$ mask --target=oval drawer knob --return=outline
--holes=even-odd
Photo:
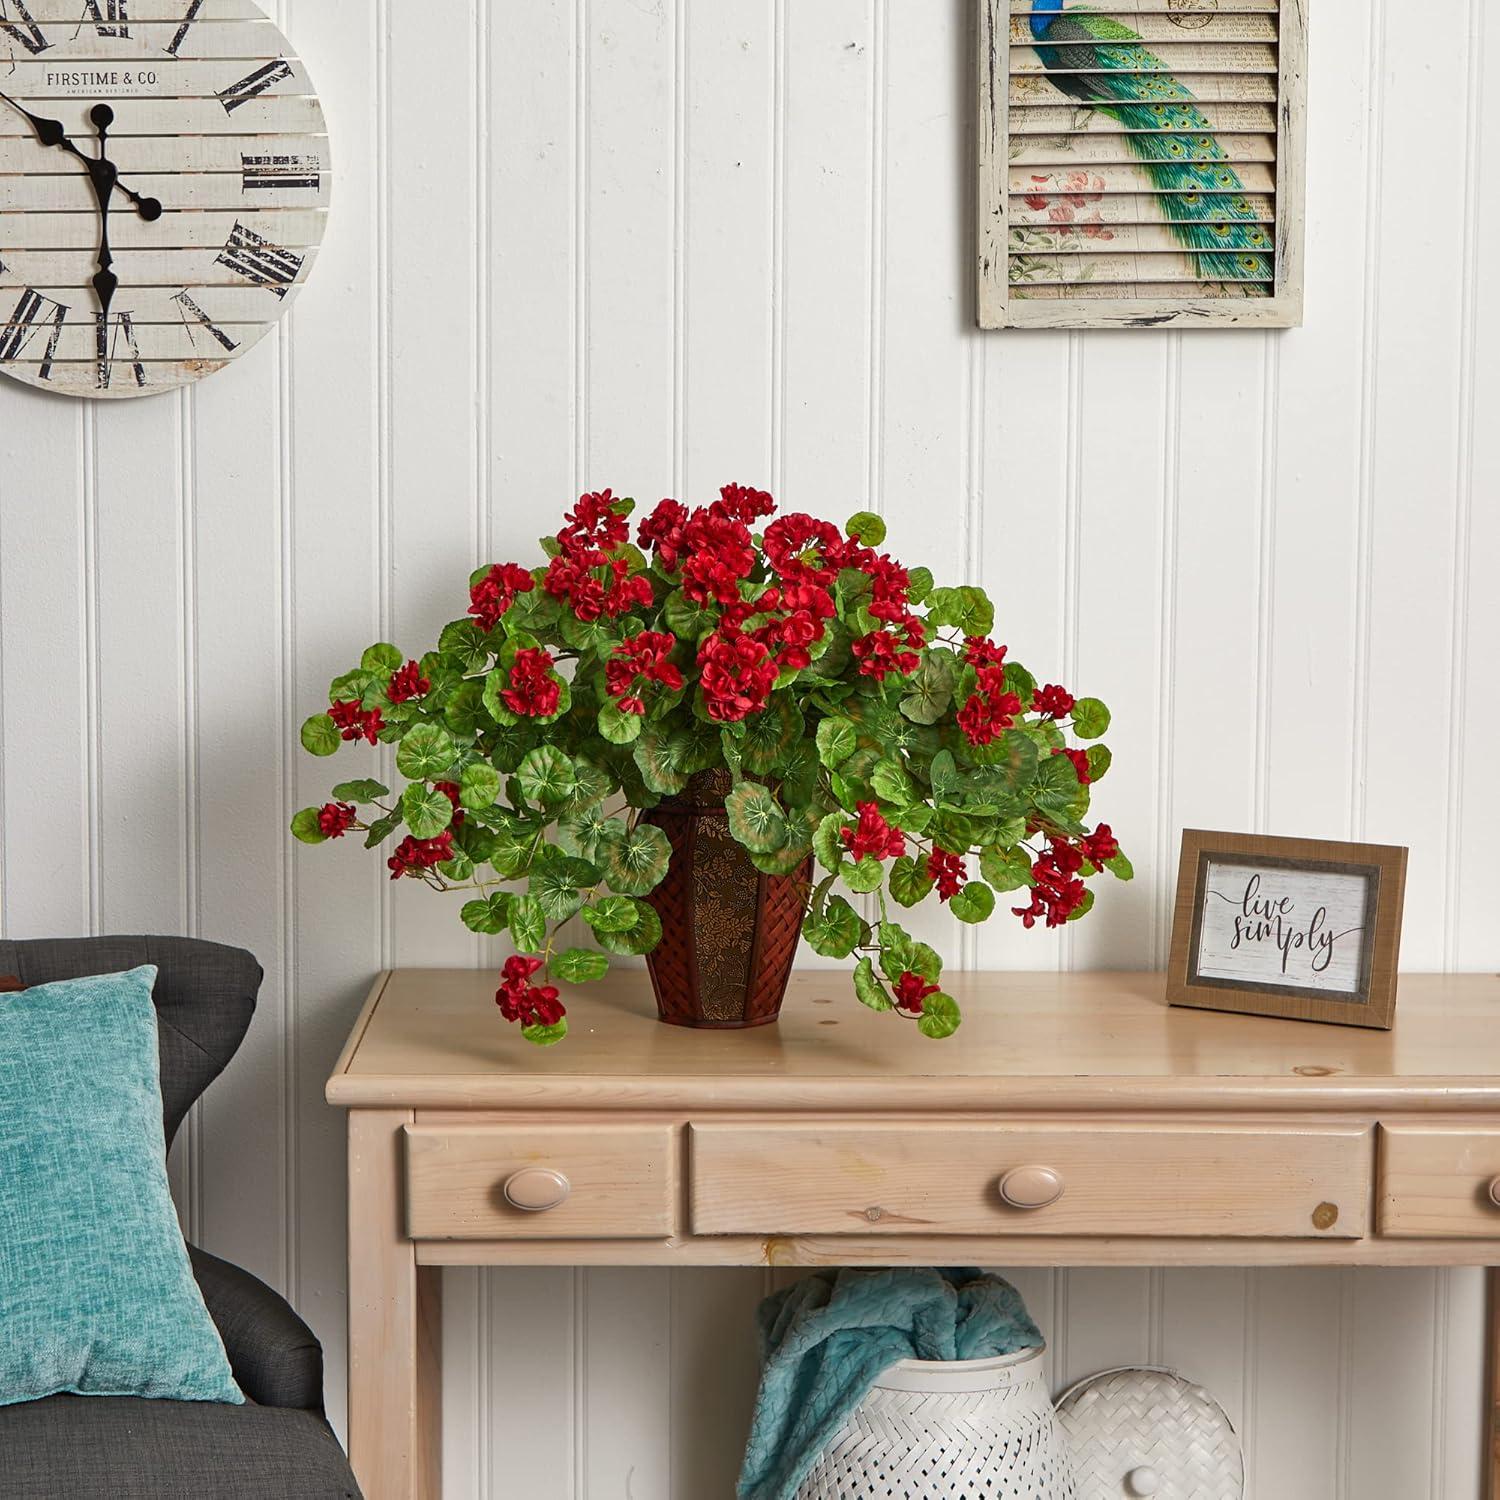
[[[567,1199],[571,1189],[568,1178],[552,1168],[522,1168],[510,1175],[503,1184],[503,1197],[512,1207],[529,1212],[543,1212],[557,1207]]]
[[[1488,1184],[1487,1192],[1489,1200],[1495,1207],[1500,1208],[1500,1176],[1496,1176]]]
[[[1055,1202],[1063,1195],[1064,1183],[1060,1174],[1050,1167],[1027,1165],[1014,1168],[1004,1174],[999,1183],[999,1192],[1003,1201],[1011,1207],[1026,1210],[1039,1209]]]
[[[1130,1495],[1144,1497],[1156,1495],[1160,1487],[1160,1474],[1156,1469],[1149,1466],[1142,1466],[1130,1471],[1126,1478],[1126,1484]]]

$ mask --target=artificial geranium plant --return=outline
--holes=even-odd
[[[509,935],[517,953],[505,962],[497,1003],[531,1042],[553,1043],[567,1031],[559,987],[602,978],[612,955],[648,954],[662,935],[657,913],[645,899],[668,871],[667,837],[637,814],[682,790],[693,773],[728,768],[728,825],[758,870],[788,875],[815,858],[803,936],[819,955],[855,959],[852,988],[864,1005],[912,1018],[927,1037],[949,1036],[959,1025],[958,1005],[941,987],[942,958],[892,916],[934,894],[964,923],[988,919],[1001,892],[1023,892],[1013,911],[1027,927],[1078,919],[1093,903],[1084,881],[1104,868],[1126,879],[1132,870],[1107,824],[1087,826],[1091,786],[1109,769],[1110,752],[1097,742],[1110,721],[1104,704],[1037,681],[993,639],[993,606],[979,587],[935,587],[931,573],[880,553],[886,527],[875,513],[857,513],[843,530],[805,513],[779,516],[768,493],[730,484],[706,507],[662,500],[629,536],[634,502],[606,491],[582,496],[556,535],[542,539],[546,565],[494,564],[471,575],[469,608],[419,660],[379,643],[330,686],[330,706],[302,726],[303,746],[329,756],[345,742],[394,743],[400,794],[369,778],[335,785],[330,802],[297,813],[291,831],[310,844],[362,831],[370,848],[405,831],[387,861],[393,876],[471,893],[459,915],[474,932]],[[558,946],[558,928],[580,914],[599,947]]]

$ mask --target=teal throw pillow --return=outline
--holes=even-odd
[[[155,1008],[151,996],[157,970],[149,965],[123,973],[48,984],[0,997],[0,1406],[63,1393],[242,1403],[223,1345],[193,1277],[166,1178]]]

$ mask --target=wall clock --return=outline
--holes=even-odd
[[[222,369],[256,343],[286,310],[311,270],[325,226],[332,167],[323,113],[306,72],[277,28],[251,0],[0,0],[0,371],[40,388],[78,397],[139,397],[176,388]]]

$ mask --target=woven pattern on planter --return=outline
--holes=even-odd
[[[1153,1471],[1157,1487],[1148,1491],[1155,1500],[1242,1500],[1244,1489],[1243,1460],[1239,1441],[1226,1414],[1204,1388],[1167,1370],[1137,1368],[1108,1371],[1075,1385],[1058,1400],[1058,1420],[1069,1442],[1079,1500],[1111,1500],[1144,1492],[1130,1485],[1127,1477],[1143,1468]]]
[[[921,1393],[876,1387],[854,1412],[797,1490],[797,1500],[1075,1500],[1067,1454],[1044,1383],[1037,1377],[997,1389],[954,1393]]]

